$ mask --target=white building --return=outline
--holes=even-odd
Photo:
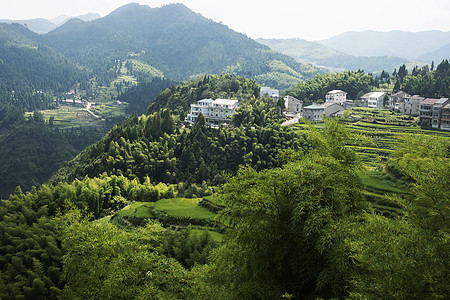
[[[279,90],[275,89],[271,89],[270,87],[261,87],[260,92],[260,97],[266,96],[265,95],[270,97],[274,99],[275,100],[279,98]]]
[[[383,92],[370,92],[361,97],[361,100],[365,101],[367,107],[381,109],[384,107],[384,98],[386,94]]]
[[[186,119],[189,123],[194,124],[200,112],[205,116],[206,125],[211,126],[218,126],[222,124],[229,124],[231,120],[230,117],[238,107],[238,100],[222,99],[218,99],[214,100],[210,99],[199,100],[196,104],[191,104],[191,112],[187,115]]]
[[[328,92],[326,96],[326,102],[332,102],[339,103],[341,104],[347,100],[347,93],[341,90],[333,90],[329,92]]]

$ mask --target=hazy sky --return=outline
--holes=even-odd
[[[92,12],[105,16],[115,9],[129,2],[135,2],[153,7],[158,7],[164,4],[181,2],[194,11],[218,22],[222,22],[234,30],[244,33],[253,38],[289,38],[294,37],[309,40],[325,39],[346,31],[358,31],[367,30],[388,31],[395,30],[416,31],[435,30],[450,31],[450,0],[307,0],[169,0],[56,0],[0,0],[0,19],[27,19],[41,17],[51,19],[63,14],[70,16],[75,16]]]

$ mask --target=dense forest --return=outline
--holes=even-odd
[[[99,139],[102,134],[96,130],[82,129],[74,129],[64,132],[62,132],[54,128],[49,124],[49,120],[44,120],[41,114],[35,111],[30,119],[25,119],[21,110],[11,105],[0,105],[0,164],[2,167],[0,170],[0,197],[6,197],[13,192],[16,186],[20,185],[24,190],[28,190],[33,186],[38,186],[50,178],[56,170],[86,147]]]
[[[42,109],[55,107],[54,98],[59,91],[61,93],[66,91],[75,83],[86,79],[87,77],[81,69],[71,62],[65,57],[50,47],[44,44],[40,36],[17,24],[0,24],[0,51],[1,55],[0,64],[0,98],[2,103],[9,103],[21,108],[31,111],[35,109]]]

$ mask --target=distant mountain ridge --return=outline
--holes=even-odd
[[[43,18],[39,18],[23,20],[0,19],[0,23],[5,23],[9,24],[13,23],[17,23],[26,27],[35,33],[44,34],[49,32],[60,26],[69,20],[73,18],[77,18],[85,21],[89,21],[94,20],[102,17],[98,14],[94,13],[87,13],[89,14],[82,15],[75,17],[69,17],[65,15],[62,15],[56,18],[49,20]]]
[[[361,56],[357,56],[346,54],[325,46],[321,44],[300,39],[257,39],[257,41],[275,50],[290,56],[303,63],[309,63],[334,71],[340,71],[349,70],[356,71],[360,69],[370,73],[381,73],[382,70],[391,71],[403,64],[414,64],[405,58],[382,56],[373,57]]]
[[[401,57],[409,59],[418,59],[426,54],[437,50],[450,43],[450,31],[445,32],[439,31],[407,32],[398,30],[387,32],[372,31],[352,32],[347,32],[325,40],[317,41],[318,43],[344,53],[357,56],[392,56]]]

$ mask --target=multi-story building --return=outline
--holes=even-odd
[[[366,104],[367,107],[382,109],[384,106],[384,98],[386,94],[383,92],[369,92],[361,97],[361,101],[362,99]]]
[[[391,109],[398,110],[398,107],[402,104],[400,103],[404,103],[407,98],[411,97],[410,95],[402,91],[400,91],[391,95],[390,95],[387,103],[387,107]]]
[[[302,113],[303,105],[303,101],[295,98],[289,95],[288,95],[284,97],[285,113],[288,117],[290,115],[294,116],[298,115]]]
[[[326,96],[326,102],[335,102],[341,104],[346,101],[347,93],[341,90],[333,90],[329,92],[328,92]]]
[[[222,124],[230,124],[230,117],[238,107],[238,100],[222,99],[218,99],[214,100],[210,99],[201,99],[195,104],[191,104],[191,112],[187,115],[186,119],[189,123],[194,124],[200,112],[205,116],[206,125],[211,126],[218,126]]]
[[[446,104],[446,105],[442,107],[441,116],[440,130],[445,130],[450,131],[450,104]]]
[[[422,123],[426,123],[430,125],[431,127],[433,112],[433,105],[440,99],[426,98],[425,100],[420,103],[419,114],[421,124]]]
[[[419,108],[420,104],[425,98],[418,95],[414,95],[407,98],[406,98],[404,102],[399,103],[397,110],[400,113],[406,115],[414,116],[418,116],[419,114]]]
[[[432,117],[431,122],[432,128],[436,128],[436,129],[440,128],[441,122],[441,114],[443,107],[450,103],[450,102],[449,98],[440,98],[433,104],[432,113]]]

